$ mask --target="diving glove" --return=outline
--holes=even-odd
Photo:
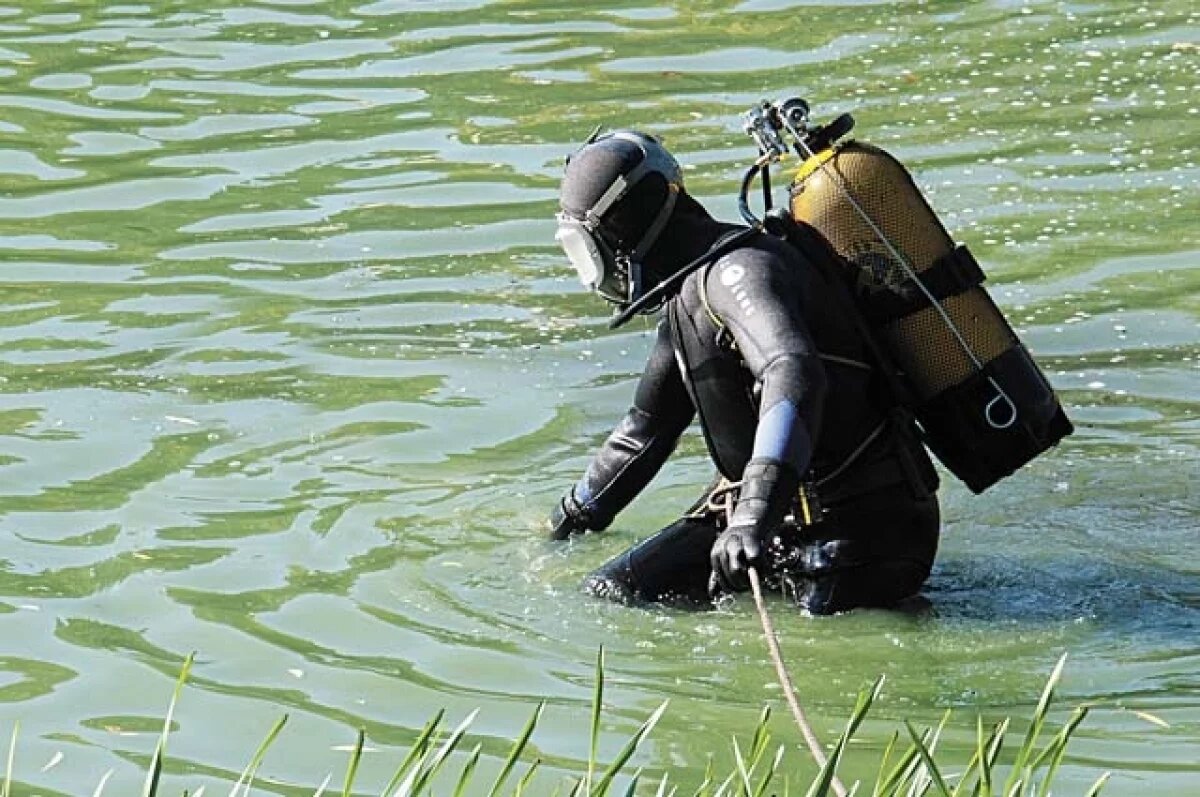
[[[710,557],[712,569],[712,576],[710,580],[710,593],[743,591],[749,587],[748,571],[750,567],[761,567],[763,549],[755,527],[747,525],[730,526],[718,536],[712,547]]]
[[[573,535],[583,533],[589,529],[587,513],[574,497],[574,492],[572,488],[556,505],[549,516],[550,536],[551,540],[564,540]]]

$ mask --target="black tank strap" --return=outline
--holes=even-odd
[[[817,488],[823,487],[836,480],[850,469],[854,464],[888,428],[889,422],[886,418],[877,425],[841,463],[828,474],[815,482]]]
[[[915,279],[911,277],[905,279],[897,285],[874,289],[862,294],[860,304],[867,319],[876,323],[886,323],[927,308],[931,305],[925,291],[939,301],[981,285],[987,278],[977,261],[965,245],[959,245],[936,260],[927,268],[918,273]]]

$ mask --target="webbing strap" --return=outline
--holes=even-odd
[[[917,273],[916,278],[907,278],[895,285],[880,286],[869,291],[861,297],[861,304],[866,317],[875,323],[888,322],[930,307],[930,296],[939,301],[981,285],[987,278],[979,264],[965,245],[959,245],[937,259],[927,268]]]
[[[816,486],[820,487],[829,483],[841,475],[854,464],[880,435],[884,432],[888,425],[888,421],[886,418],[875,427],[858,446],[833,471],[816,482]]]

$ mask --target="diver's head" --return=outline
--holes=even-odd
[[[682,171],[676,161],[657,139],[637,131],[619,130],[589,140],[569,158],[560,190],[557,239],[574,265],[583,284],[614,304],[626,306],[657,284],[662,275],[647,264],[646,257],[661,236],[683,191]]]

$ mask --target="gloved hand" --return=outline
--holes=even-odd
[[[585,511],[575,498],[573,490],[569,490],[558,503],[551,512],[549,519],[550,533],[550,538],[554,540],[563,540],[572,535],[582,533],[588,530],[588,519]]]
[[[762,556],[762,546],[758,534],[753,526],[739,525],[728,528],[719,535],[713,545],[710,556],[712,575],[710,582],[710,592],[722,591],[731,592],[746,590],[749,586],[748,568],[752,566],[760,568]]]

